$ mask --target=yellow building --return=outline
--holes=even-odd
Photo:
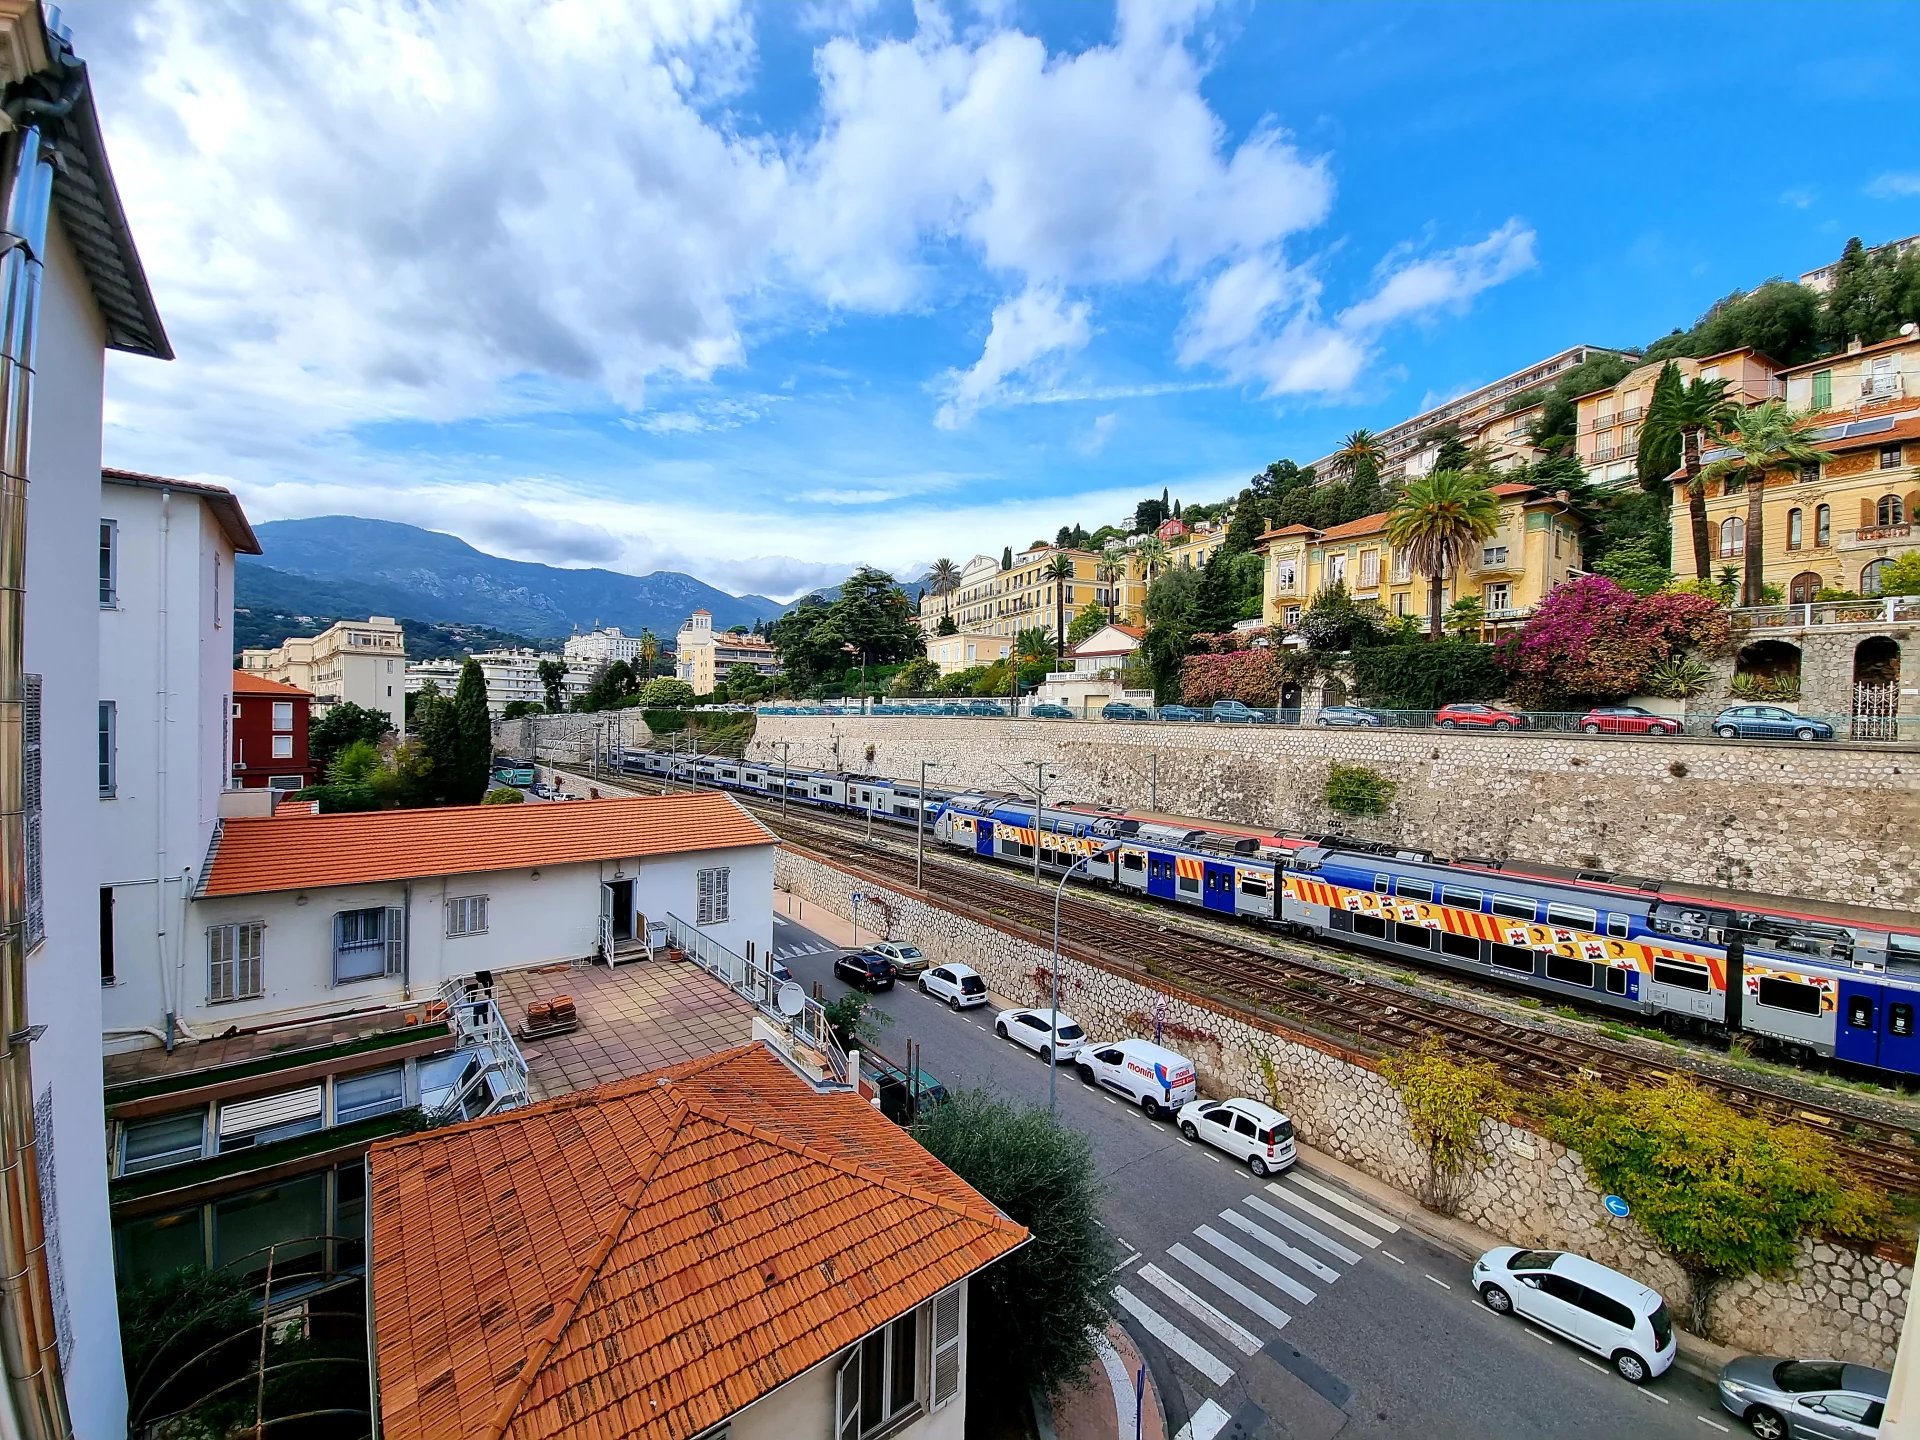
[[[1901,337],[1778,371],[1789,407],[1813,413],[1817,426],[1808,439],[1834,457],[1829,463],[1769,475],[1763,505],[1764,583],[1778,587],[1790,603],[1810,603],[1822,588],[1878,594],[1880,570],[1896,556],[1920,548],[1914,537],[1914,515],[1920,504],[1920,338]],[[1749,496],[1738,483],[1730,493],[1718,482],[1708,482],[1707,502],[1711,550],[1716,567],[1745,565]],[[1692,542],[1684,478],[1676,476],[1671,517],[1675,570],[1688,573]]]
[[[768,641],[757,636],[714,630],[710,612],[697,608],[677,633],[675,649],[675,677],[692,686],[696,695],[710,695],[720,682],[727,680],[733,667],[740,664],[750,665],[761,677],[777,676],[781,671],[778,652]]]
[[[1639,442],[1655,383],[1666,362],[1650,362],[1632,370],[1614,385],[1576,397],[1577,451],[1580,462],[1595,485],[1618,486],[1635,483]],[[1779,364],[1752,348],[1741,348],[1698,359],[1678,357],[1674,360],[1683,381],[1726,379],[1729,401],[1744,406],[1782,395]]]
[[[987,633],[962,632],[944,636],[930,634],[926,641],[927,658],[935,663],[943,677],[978,666],[990,665],[1008,656],[1012,646],[1011,639]]]
[[[1269,624],[1291,628],[1320,591],[1342,580],[1355,601],[1374,604],[1396,616],[1426,617],[1429,581],[1386,543],[1387,512],[1381,512],[1321,531],[1299,523],[1268,531],[1257,546],[1265,554],[1264,615]],[[1500,529],[1485,540],[1465,576],[1451,577],[1443,588],[1443,606],[1466,594],[1481,599],[1488,624],[1497,625],[1526,617],[1551,588],[1581,573],[1580,521],[1564,499],[1532,484],[1504,483],[1491,487],[1502,511]]]
[[[1167,547],[1166,568],[1203,568],[1217,551],[1226,543],[1230,521],[1224,519],[1219,521],[1204,521],[1190,528],[1180,520],[1171,520],[1162,525],[1157,533]]]
[[[1089,602],[1105,608],[1111,603],[1122,618],[1144,603],[1145,582],[1138,575],[1138,561],[1124,552],[1113,555],[1041,544],[1016,555],[1012,567],[1003,571],[993,557],[977,556],[963,568],[961,586],[951,598],[951,615],[961,631],[983,636],[1012,637],[1029,628],[1054,629],[1056,584],[1061,590],[1065,619],[1070,623],[1075,613]],[[1056,583],[1046,572],[1055,558],[1063,555],[1072,563],[1072,578]],[[947,601],[929,597],[924,607],[923,628],[930,617],[935,626],[948,611]],[[1120,573],[1111,582],[1101,573],[1109,559]]]

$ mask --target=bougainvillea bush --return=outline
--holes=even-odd
[[[1233,699],[1254,707],[1270,707],[1276,704],[1282,677],[1282,653],[1273,648],[1259,648],[1220,653],[1191,653],[1181,662],[1180,675],[1181,700],[1188,705],[1204,706],[1221,699]]]
[[[1663,591],[1642,597],[1604,576],[1594,574],[1552,589],[1523,628],[1503,639],[1496,655],[1508,678],[1508,700],[1533,709],[1569,708],[1620,699],[1641,692],[1653,667],[1662,660],[1686,654],[1709,656],[1724,654],[1731,643],[1727,610],[1705,595]]]

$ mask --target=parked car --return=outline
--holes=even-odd
[[[1522,713],[1482,704],[1462,703],[1442,707],[1435,715],[1435,725],[1444,729],[1467,728],[1485,728],[1503,732],[1527,728],[1528,720]]]
[[[1029,713],[1032,718],[1065,719],[1075,719],[1075,712],[1067,706],[1047,703],[1033,705]]]
[[[1515,1314],[1609,1359],[1621,1377],[1637,1385],[1665,1373],[1677,1355],[1677,1342],[1663,1297],[1640,1282],[1586,1258],[1568,1253],[1500,1246],[1483,1254],[1471,1270],[1474,1287],[1488,1308],[1499,1314]]]
[[[529,786],[529,793],[537,798],[544,799],[549,798],[552,793],[551,787],[543,781],[536,781]]]
[[[910,978],[918,975],[928,967],[929,961],[917,947],[903,941],[883,940],[874,943],[868,947],[870,952],[885,957],[892,962],[897,975]]]
[[[1271,713],[1234,700],[1218,700],[1213,703],[1210,710],[1212,720],[1221,723],[1272,723],[1273,717]]]
[[[1890,1385],[1890,1372],[1857,1364],[1822,1360],[1797,1360],[1745,1355],[1730,1362],[1721,1369],[1717,1385],[1723,1408],[1744,1422],[1759,1440],[1799,1440],[1803,1437],[1870,1436],[1878,1431]]]
[[[1284,1113],[1258,1101],[1238,1097],[1224,1101],[1195,1100],[1181,1107],[1176,1119],[1181,1133],[1189,1139],[1212,1145],[1246,1164],[1257,1177],[1291,1169],[1297,1158],[1292,1123]]]
[[[1378,712],[1358,706],[1341,705],[1322,708],[1317,714],[1315,720],[1316,725],[1327,727],[1362,727],[1377,728],[1385,725],[1387,719]]]
[[[1723,739],[1744,738],[1791,738],[1802,741],[1835,739],[1835,728],[1825,722],[1807,718],[1777,705],[1740,705],[1726,708],[1712,722],[1713,733]]]
[[[890,990],[894,985],[896,974],[892,961],[883,955],[869,951],[844,954],[834,961],[833,970],[835,976],[860,989],[872,991]]]
[[[1056,1064],[1070,1057],[1086,1043],[1086,1033],[1069,1014],[1045,1009],[1023,1008],[1003,1011],[996,1017],[994,1032],[1004,1039],[1010,1039]]]
[[[877,1092],[881,1112],[896,1123],[905,1125],[946,1103],[950,1097],[944,1086],[923,1068],[911,1073],[899,1066],[875,1056],[868,1063],[867,1073]]]
[[[983,978],[969,966],[957,962],[931,967],[920,976],[919,987],[923,994],[946,1001],[954,1010],[987,1004],[988,992]]]
[[[1101,715],[1103,720],[1148,720],[1152,718],[1151,710],[1127,702],[1115,701],[1107,704],[1102,708]]]
[[[1208,718],[1208,713],[1197,708],[1180,705],[1168,705],[1160,707],[1158,718],[1164,721],[1200,722]]]
[[[1592,708],[1582,718],[1579,729],[1588,734],[1620,734],[1675,735],[1681,733],[1683,726],[1679,718],[1659,715],[1637,706],[1606,706]]]
[[[1075,1057],[1075,1068],[1084,1083],[1108,1089],[1139,1105],[1151,1119],[1178,1110],[1197,1096],[1195,1068],[1188,1058],[1146,1040],[1126,1039],[1117,1042],[1087,1044]]]
[[[998,704],[987,700],[973,700],[966,704],[965,713],[976,716],[987,716],[1005,718],[1006,710]]]

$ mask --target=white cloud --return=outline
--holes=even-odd
[[[1385,273],[1375,294],[1340,313],[1341,326],[1356,333],[1376,330],[1395,321],[1443,309],[1460,311],[1479,293],[1535,266],[1534,232],[1514,218],[1479,242],[1406,263]]]
[[[1920,172],[1885,172],[1872,179],[1865,188],[1865,192],[1870,198],[1885,199],[1912,198],[1920,195]]]
[[[1809,187],[1798,186],[1788,188],[1781,193],[1780,199],[1781,203],[1802,210],[1810,208],[1816,203],[1818,197],[1815,191]]]
[[[1089,428],[1077,439],[1075,447],[1081,454],[1091,457],[1100,454],[1106,447],[1119,422],[1119,415],[1114,411],[1096,417]]]
[[[967,370],[950,372],[946,382],[947,398],[936,413],[935,424],[950,430],[968,422],[983,405],[993,403],[1008,378],[1027,371],[1046,358],[1083,349],[1091,339],[1090,306],[1085,302],[1067,303],[1056,290],[1031,290],[993,309],[991,328],[979,360]]]

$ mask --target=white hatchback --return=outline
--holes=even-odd
[[[1254,1175],[1262,1176],[1291,1169],[1297,1159],[1292,1123],[1284,1113],[1260,1102],[1241,1097],[1223,1101],[1196,1100],[1180,1108],[1177,1117],[1178,1128],[1188,1139],[1203,1142],[1228,1153],[1249,1166]]]
[[[1473,1285],[1489,1309],[1501,1314],[1515,1314],[1609,1359],[1620,1376],[1637,1385],[1666,1372],[1677,1356],[1677,1342],[1663,1297],[1641,1282],[1581,1256],[1555,1251],[1539,1251],[1504,1245],[1485,1253],[1472,1268]]]
[[[955,1010],[987,1004],[988,992],[982,977],[968,965],[957,963],[946,963],[926,969],[919,977],[918,986],[923,994],[943,1000]]]
[[[995,1033],[1039,1054],[1055,1065],[1073,1056],[1086,1042],[1086,1032],[1068,1013],[1048,1010],[1024,1008],[1004,1010],[995,1018]]]

